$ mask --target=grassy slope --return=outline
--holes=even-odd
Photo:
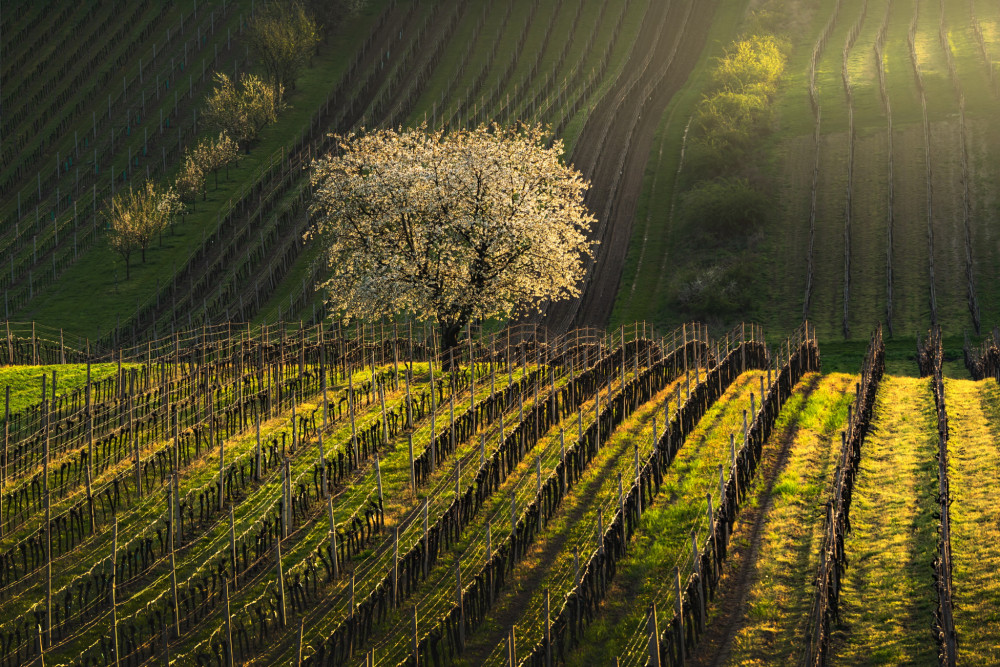
[[[727,574],[738,567],[748,545],[755,561],[747,595],[740,611],[739,629],[734,633],[726,664],[753,665],[795,660],[801,651],[803,634],[815,591],[814,582],[823,535],[825,513],[817,510],[828,498],[839,450],[839,432],[846,423],[848,403],[853,399],[854,375],[834,374],[813,378],[816,387],[809,393],[795,393],[784,408],[767,448],[777,450],[782,442],[790,441],[787,458],[781,467],[769,497],[754,497],[756,502],[763,503],[763,521],[757,542],[751,545],[748,529],[753,528],[741,522],[734,536],[741,558],[727,565]],[[721,586],[734,585],[724,580]]]
[[[10,412],[15,413],[38,403],[41,398],[41,379],[43,375],[48,377],[46,390],[50,398],[52,374],[56,372],[57,396],[68,393],[73,389],[86,385],[86,364],[70,364],[65,365],[31,366],[12,366],[0,367],[0,387],[10,387]],[[95,382],[115,374],[117,370],[117,364],[96,364],[91,366],[91,379]],[[4,414],[0,411],[0,422]]]
[[[747,7],[746,0],[727,0],[718,4],[709,40],[687,82],[668,104],[655,137],[645,175],[645,181],[636,212],[636,222],[623,270],[620,289],[611,318],[610,326],[643,319],[664,326],[673,321],[668,311],[671,294],[669,275],[664,269],[679,236],[673,228],[673,212],[686,130],[709,79],[714,61],[732,40]]]
[[[115,326],[118,316],[126,318],[138,304],[150,297],[160,285],[171,279],[175,269],[184,263],[202,241],[204,231],[211,231],[228,202],[276,152],[294,141],[340,76],[354,50],[367,34],[367,28],[381,9],[385,0],[377,0],[370,5],[361,16],[334,37],[299,78],[296,89],[288,98],[289,108],[275,124],[265,129],[250,155],[241,155],[239,166],[231,170],[229,182],[220,181],[218,190],[209,186],[208,201],[199,201],[195,212],[188,214],[175,227],[175,234],[164,236],[162,246],[155,246],[147,254],[146,265],[133,256],[131,280],[124,282],[125,270],[121,260],[101,243],[69,269],[34,307],[17,315],[21,319],[33,319],[57,327],[63,327],[81,335],[93,337]]]
[[[816,39],[833,10],[834,1],[804,3],[785,1],[794,23],[790,30],[793,50],[775,107],[777,132],[768,139],[772,159],[761,168],[771,178],[779,205],[775,222],[759,248],[761,276],[749,314],[778,330],[801,317],[808,243],[809,193],[813,164],[812,119],[807,94],[809,56]],[[852,338],[861,338],[875,320],[884,319],[887,289],[886,281],[888,173],[887,121],[879,98],[873,44],[887,6],[886,0],[871,0],[863,27],[847,61],[854,91],[857,146],[855,164],[849,321]],[[930,322],[925,173],[920,107],[907,45],[907,34],[916,4],[913,0],[897,0],[891,7],[884,65],[893,109],[895,174],[894,323],[897,335],[910,336]],[[706,83],[704,75],[710,47],[685,88],[668,107],[653,150],[612,322],[646,318],[665,325],[672,322],[671,285],[700,263],[671,225],[675,183],[686,122]],[[958,109],[938,35],[939,4],[921,2],[917,41],[918,59],[927,82],[934,181],[935,263],[939,317],[952,335],[970,327],[966,295]],[[862,0],[845,1],[816,72],[823,115],[813,298],[809,316],[823,335],[842,337],[847,110],[841,75],[842,49],[850,29],[861,14]],[[999,101],[988,91],[986,67],[970,30],[968,5],[949,2],[945,9],[949,39],[962,83],[966,86],[971,179],[974,269],[984,325],[995,319],[1000,302],[1000,284],[991,278],[1000,259],[1000,241],[995,228],[1000,205],[994,188],[999,173],[992,148],[1000,138],[996,124],[978,120],[996,115]],[[739,21],[735,2],[721,7],[712,35]],[[983,6],[976,10],[990,40],[997,20],[995,8]]]
[[[851,509],[852,531],[844,544],[849,563],[841,588],[841,622],[835,629],[830,648],[830,664],[936,664],[936,647],[929,631],[936,599],[930,567],[936,544],[936,529],[934,496],[937,436],[935,410],[928,380],[885,376],[876,401],[873,427],[865,441]]]
[[[948,380],[945,387],[950,432],[949,449],[949,471],[953,501],[951,506],[953,567],[954,619],[960,640],[959,649],[961,663],[972,665],[997,664],[1000,659],[1000,579],[996,576],[1000,567],[1000,552],[996,547],[999,538],[995,495],[1000,467],[1000,448],[996,445],[1000,434],[1000,389],[993,380],[979,382]]]
[[[537,623],[531,622],[540,617],[545,589],[549,589],[552,603],[558,610],[565,593],[572,587],[573,546],[578,547],[582,562],[596,546],[595,538],[598,512],[602,513],[605,527],[609,524],[617,507],[617,475],[621,474],[625,490],[635,475],[633,446],[639,444],[642,458],[647,454],[652,437],[652,418],[657,418],[658,430],[663,428],[662,404],[664,400],[672,398],[682,379],[674,382],[645,404],[602,445],[602,450],[563,502],[558,513],[546,527],[543,536],[535,542],[525,560],[514,573],[502,597],[495,603],[486,626],[480,630],[470,642],[462,664],[475,665],[500,643],[511,622],[517,621],[517,635],[527,647],[539,640]]]

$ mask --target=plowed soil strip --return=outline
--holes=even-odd
[[[841,622],[832,635],[829,665],[937,665],[936,646],[930,631],[936,599],[931,568],[937,542],[934,491],[936,487],[937,422],[929,380],[886,376],[877,395],[872,429],[864,443],[850,515],[852,530],[845,545],[848,564],[840,599]]]

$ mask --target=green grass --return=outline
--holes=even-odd
[[[960,639],[959,654],[962,665],[994,665],[1000,661],[1000,579],[996,576],[1000,565],[1000,553],[997,549],[1000,531],[996,518],[995,492],[1000,468],[1000,449],[996,446],[1000,435],[1000,390],[994,380],[976,383],[966,380],[946,380],[945,385],[946,404],[949,417],[949,472],[952,503],[950,507],[953,563],[952,573],[955,627]]]
[[[294,90],[288,97],[289,109],[279,117],[278,122],[265,129],[250,155],[241,155],[239,166],[231,170],[228,183],[221,180],[218,190],[209,188],[209,201],[199,201],[195,212],[187,214],[175,227],[175,234],[164,236],[162,245],[150,249],[145,265],[133,258],[131,280],[124,281],[125,270],[121,260],[101,242],[61,276],[57,284],[52,286],[25,311],[17,314],[18,319],[34,319],[93,338],[114,328],[119,317],[124,321],[130,317],[138,304],[143,303],[168,281],[202,242],[203,235],[215,230],[220,213],[226,210],[227,202],[280,150],[295,141],[348,64],[350,56],[367,33],[366,28],[382,8],[385,0],[370,3],[364,14],[345,27],[313,61],[313,66],[303,71]]]
[[[739,626],[733,637],[727,664],[749,665],[791,663],[799,658],[815,590],[814,584],[824,532],[825,514],[817,509],[828,501],[840,450],[840,432],[847,423],[847,405],[853,400],[856,375],[831,374],[803,379],[800,388],[783,407],[767,449],[766,459],[772,459],[776,450],[784,444],[788,446],[788,457],[780,468],[769,498],[763,489],[756,489],[763,512],[759,543],[750,546],[749,526],[739,523],[732,539],[752,548],[742,550],[738,558],[726,568],[729,575],[748,557],[753,559],[747,596],[741,607]],[[740,585],[727,577],[721,587]]]
[[[840,622],[836,627],[830,644],[830,664],[873,665],[895,664],[936,665],[938,649],[929,631],[936,602],[931,565],[937,542],[935,509],[937,430],[934,404],[929,381],[888,376],[883,379],[876,401],[874,423],[864,444],[851,509],[852,530],[844,544],[849,564],[843,581],[840,602]]]
[[[581,644],[568,656],[568,664],[614,664],[615,657],[626,655],[626,644],[644,617],[649,603],[655,599],[661,610],[671,609],[673,571],[676,564],[683,572],[691,557],[691,531],[696,529],[700,542],[704,540],[707,508],[705,493],[718,497],[718,464],[722,464],[727,474],[730,460],[729,435],[741,431],[743,410],[748,409],[750,392],[758,393],[760,372],[754,371],[740,376],[708,411],[685,441],[671,466],[664,475],[663,483],[653,505],[643,513],[640,524],[628,547],[628,555],[619,562],[617,572],[597,616],[585,630]]]
[[[637,206],[634,229],[622,273],[621,284],[609,326],[613,327],[625,322],[648,320],[659,326],[667,326],[677,318],[669,314],[670,282],[669,260],[676,255],[680,235],[674,227],[673,211],[679,183],[677,178],[686,127],[710,80],[712,66],[732,40],[745,13],[748,2],[741,0],[728,0],[719,3],[706,46],[685,84],[671,100],[665,110],[656,134],[644,178],[644,186]]]
[[[46,388],[47,398],[51,399],[52,377],[55,372],[56,384],[56,396],[63,396],[72,390],[86,385],[87,377],[87,364],[82,364],[26,366],[10,366],[0,367],[0,387],[10,387],[10,412],[14,414],[39,403],[41,399],[41,377],[46,376]],[[91,380],[95,382],[114,375],[117,371],[117,364],[91,364]],[[133,367],[133,364],[124,364],[123,367]],[[0,422],[5,414],[0,411]]]

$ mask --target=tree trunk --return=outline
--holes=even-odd
[[[442,366],[445,370],[449,370],[451,366],[452,352],[456,357],[460,352],[458,339],[468,319],[467,317],[463,317],[458,321],[448,324],[442,322],[438,325],[442,343],[440,353],[441,354]]]

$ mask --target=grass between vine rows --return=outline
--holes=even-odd
[[[362,14],[334,36],[298,78],[296,88],[288,96],[289,109],[279,117],[278,122],[264,129],[260,140],[249,155],[241,154],[239,166],[230,169],[228,180],[220,178],[218,189],[209,188],[207,201],[198,201],[196,211],[188,214],[175,227],[175,233],[164,236],[162,246],[158,244],[147,252],[147,262],[142,264],[134,257],[130,281],[124,281],[124,268],[115,254],[102,243],[87,253],[59,279],[33,307],[17,315],[19,319],[43,321],[49,326],[65,328],[79,335],[94,338],[114,327],[118,317],[125,319],[135,310],[137,300],[143,301],[173,277],[174,272],[201,243],[203,228],[206,234],[215,229],[218,215],[225,207],[226,203],[277,150],[292,143],[340,77],[352,54],[367,34],[369,26],[385,4],[386,0],[372,0]],[[207,128],[199,134],[208,136],[216,132]],[[177,171],[168,169],[168,178]],[[88,299],[80,299],[81,294],[88,294]]]
[[[1000,580],[996,574],[1000,569],[1000,526],[997,515],[996,494],[1000,472],[1000,389],[993,379],[980,382],[945,380],[945,396],[949,419],[949,472],[952,503],[950,509],[952,531],[954,620],[959,639],[959,659],[964,665],[992,665],[1000,662]]]
[[[623,561],[596,618],[585,631],[581,645],[568,658],[570,664],[613,664],[616,657],[625,655],[632,635],[640,619],[644,619],[648,604],[655,599],[661,602],[671,596],[674,565],[682,567],[691,557],[691,531],[696,529],[701,540],[707,525],[706,493],[712,493],[717,505],[719,482],[717,466],[721,463],[728,476],[730,457],[729,435],[734,433],[739,441],[744,410],[749,411],[749,396],[753,391],[759,404],[759,371],[751,371],[740,376],[708,411],[680,449],[673,463],[664,475],[663,484],[651,507],[643,513],[639,528],[628,547],[629,553]]]
[[[486,524],[492,525],[494,545],[498,543],[509,529],[510,505],[510,493],[516,493],[519,512],[535,493],[536,458],[541,457],[542,479],[549,475],[560,459],[560,428],[565,429],[566,447],[575,441],[579,421],[575,416],[548,430],[506,479],[499,489],[492,494],[465,528],[460,539],[452,545],[451,550],[440,553],[432,572],[427,579],[401,608],[391,613],[372,641],[379,655],[392,650],[400,639],[394,631],[398,626],[409,622],[409,612],[414,601],[428,616],[431,604],[441,604],[441,597],[432,586],[442,575],[453,571],[456,562],[469,566],[469,553],[478,553],[483,546]],[[601,390],[601,405],[621,388],[621,378],[617,376]],[[592,423],[594,416],[594,398],[581,405],[584,430]],[[452,470],[441,472],[440,477],[446,480],[454,478],[454,457],[442,467]],[[444,602],[450,605],[454,587],[452,583],[444,595]],[[486,448],[488,452],[498,444],[498,434],[494,433]],[[465,447],[479,448],[479,437]],[[626,371],[625,382],[632,378],[633,372]],[[517,421],[508,421],[506,430],[508,431]],[[442,492],[449,495],[453,493],[444,486]],[[525,401],[525,410],[531,403]],[[405,548],[401,542],[400,553]],[[462,487],[467,488],[469,479]],[[401,500],[408,498],[406,493]],[[407,549],[412,541],[405,545]]]
[[[835,627],[830,646],[831,663],[859,665],[908,664],[937,665],[937,648],[930,631],[936,600],[931,567],[937,544],[936,497],[937,420],[929,380],[885,376],[877,395],[873,423],[864,444],[851,509],[852,530],[844,544],[848,562],[840,599],[841,623]]]
[[[511,624],[515,624],[519,644],[525,652],[540,639],[545,589],[550,590],[550,605],[554,615],[574,584],[573,550],[578,548],[581,567],[596,547],[598,514],[602,515],[604,526],[609,526],[617,509],[619,472],[625,492],[634,481],[635,469],[634,447],[639,446],[641,462],[645,460],[652,445],[652,421],[656,417],[658,433],[664,428],[663,405],[666,399],[673,405],[677,386],[684,387],[683,377],[674,381],[641,407],[606,439],[598,456],[593,460],[582,478],[573,488],[515,573],[506,590],[496,603],[484,627],[470,641],[461,665],[480,665],[488,655],[496,659],[496,647],[501,644]]]
[[[87,364],[67,364],[65,365],[11,366],[0,367],[0,401],[4,400],[2,392],[9,385],[11,394],[10,411],[13,414],[39,404],[41,400],[41,379],[43,375],[47,377],[46,384],[46,393],[51,400],[52,374],[55,370],[57,385],[56,392],[57,398],[86,385],[87,375]],[[94,383],[117,373],[117,364],[92,364],[91,369],[91,378]],[[4,419],[2,402],[0,404],[0,424]],[[123,364],[123,368],[133,368],[134,364]]]
[[[840,432],[847,423],[847,406],[853,399],[856,376],[844,374],[806,376],[781,411],[774,432],[765,447],[764,460],[746,513],[742,514],[732,540],[733,547],[720,588],[726,591],[720,605],[713,605],[712,623],[732,619],[729,633],[717,640],[711,655],[724,656],[726,664],[755,665],[797,661],[816,589],[815,581],[825,522],[824,503],[828,501],[840,449]]]

